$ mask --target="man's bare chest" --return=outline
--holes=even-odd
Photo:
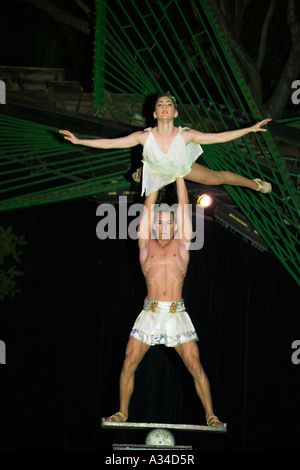
[[[161,245],[155,240],[153,240],[152,243],[149,243],[148,253],[145,262],[148,266],[154,269],[164,268],[168,269],[181,270],[185,268],[187,264],[187,260],[183,259],[178,239],[170,241],[167,245]]]

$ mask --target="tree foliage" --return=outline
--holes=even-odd
[[[269,0],[264,2],[256,0],[209,0],[212,6],[228,41],[243,71],[255,100],[263,115],[275,119],[279,119],[291,97],[291,85],[298,77],[300,73],[300,2],[295,0]]]

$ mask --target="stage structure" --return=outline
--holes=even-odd
[[[97,113],[93,121],[74,120],[72,130],[80,137],[116,137],[148,126],[148,116],[154,110],[148,107],[151,97],[159,92],[169,90],[177,99],[179,112],[178,125],[190,126],[202,131],[217,132],[248,126],[264,118],[257,106],[233,52],[208,1],[202,0],[179,1],[156,0],[155,5],[150,1],[97,0],[95,4],[94,85],[93,104]],[[131,182],[132,150],[96,150],[71,145],[58,136],[57,127],[34,121],[14,116],[4,111],[4,104],[0,108],[1,170],[0,193],[0,211],[87,197],[104,197],[130,194],[141,189]],[[205,146],[198,162],[214,170],[230,170],[252,178],[259,177],[273,184],[272,194],[265,195],[244,188],[232,187],[225,188],[232,201],[262,239],[264,244],[274,253],[296,282],[300,285],[299,228],[299,209],[300,205],[299,186],[299,158],[288,158],[280,153],[272,134],[272,129],[277,132],[279,126],[299,134],[299,119],[292,122],[271,123],[266,133],[252,134],[227,144]]]

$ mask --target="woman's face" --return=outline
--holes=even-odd
[[[177,117],[178,113],[176,109],[173,101],[170,97],[166,96],[161,96],[157,101],[155,106],[154,117],[154,118],[161,119],[173,119]]]

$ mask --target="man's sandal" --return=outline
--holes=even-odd
[[[213,415],[212,415],[208,417],[207,422],[207,426],[216,427],[223,427],[224,425],[218,418],[217,416]]]
[[[255,191],[258,191],[262,193],[270,193],[272,191],[272,187],[270,183],[262,181],[261,179],[257,178],[253,180],[258,184],[258,188],[255,189]]]
[[[107,418],[106,417],[106,421],[111,422],[126,422],[128,418],[129,417],[125,417],[120,411],[118,412]]]

